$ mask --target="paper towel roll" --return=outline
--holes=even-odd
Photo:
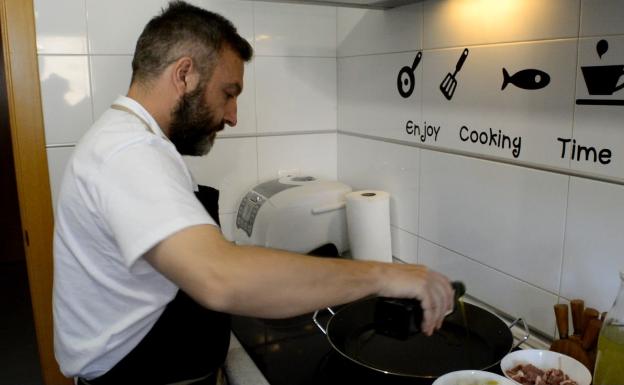
[[[391,238],[390,225],[390,214],[389,210],[390,194],[383,191],[366,190],[348,193],[346,196],[346,205],[347,223],[351,254],[354,259],[361,260],[369,260],[385,262],[392,262]]]

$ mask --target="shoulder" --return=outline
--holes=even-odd
[[[137,118],[125,112],[110,109],[101,116],[77,144],[73,161],[76,165],[80,165],[89,169],[89,173],[99,169],[121,155],[127,160],[134,155],[139,158],[146,157],[152,159],[158,159],[164,162],[173,162],[179,164],[182,159],[177,152],[174,146],[164,138],[160,137],[149,131],[147,127]]]

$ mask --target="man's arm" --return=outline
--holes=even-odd
[[[187,228],[163,240],[143,256],[155,268],[205,307],[227,313],[268,318],[288,317],[355,300],[372,294],[385,296],[420,299],[425,310],[423,329],[427,334],[441,325],[445,313],[452,308],[452,291],[447,278],[420,265],[391,264],[306,256],[288,252],[252,246],[238,246],[226,240],[218,228],[210,225],[201,225]]]

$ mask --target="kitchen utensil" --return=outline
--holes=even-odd
[[[591,319],[586,327],[582,340],[582,348],[588,351],[594,348],[597,341],[600,330],[602,326],[602,321],[599,319]]]
[[[560,339],[553,341],[550,347],[550,351],[561,353],[571,357],[583,363],[587,368],[591,368],[593,364],[593,361],[587,351],[583,349],[581,340],[582,336],[568,336],[568,306],[565,304],[558,304],[554,306],[556,321]],[[578,312],[578,301],[576,304]]]
[[[421,326],[423,313],[420,301],[415,299],[404,299],[380,297],[376,304],[374,316],[375,331],[380,334],[404,340],[413,335],[421,331]],[[460,307],[459,300],[466,292],[465,286],[462,282],[456,281],[451,284],[454,290],[454,312]]]
[[[600,314],[596,309],[592,308],[586,308],[583,312],[583,319],[582,323],[583,327],[583,331],[582,335],[584,335],[589,324],[592,319],[598,319],[600,315]]]
[[[573,299],[570,303],[571,310],[572,314],[572,318],[574,330],[574,335],[582,335],[583,328],[582,321],[582,315],[584,311],[584,301],[580,299]]]
[[[585,365],[571,357],[563,354],[547,350],[529,349],[522,349],[508,354],[501,360],[500,367],[507,378],[511,378],[506,372],[518,365],[523,365],[530,364],[542,370],[552,369],[552,368],[561,370],[580,385],[590,385],[592,378],[591,373]]]
[[[407,98],[413,93],[415,85],[415,71],[420,62],[422,57],[422,53],[420,50],[417,54],[411,67],[407,66],[402,67],[398,74],[397,81],[397,87],[400,94],[403,98]]]
[[[513,381],[500,375],[485,371],[473,370],[464,370],[462,371],[457,371],[445,374],[434,381],[432,385],[456,385],[460,384],[497,385],[518,385]]]
[[[497,365],[503,356],[529,338],[528,326],[519,318],[509,326],[494,314],[474,305],[464,302],[462,311],[455,311],[444,320],[442,328],[429,337],[418,333],[404,340],[377,333],[375,325],[375,310],[379,298],[371,297],[347,305],[336,312],[330,311],[333,315],[324,328],[317,320],[318,311],[314,314],[313,319],[319,329],[325,333],[330,344],[340,355],[357,364],[377,372],[400,377],[405,377],[418,381],[429,381],[452,371],[467,369],[487,369]],[[514,340],[510,329],[520,322],[524,325],[525,334],[522,340],[514,345]]]
[[[451,100],[454,94],[457,84],[456,75],[461,69],[468,55],[469,51],[468,48],[464,49],[460,58],[457,62],[455,70],[453,74],[449,73],[446,76],[443,80],[440,85],[440,89],[443,95],[449,100]]]
[[[568,322],[568,304],[555,304],[554,307],[556,319],[557,326],[560,338],[560,339],[568,339],[568,329],[569,331]]]

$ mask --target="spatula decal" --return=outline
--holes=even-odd
[[[463,51],[456,65],[455,70],[452,74],[448,73],[440,85],[440,89],[443,95],[450,101],[454,94],[457,86],[457,82],[456,77],[458,73],[461,69],[468,55],[469,51],[466,47]]]

